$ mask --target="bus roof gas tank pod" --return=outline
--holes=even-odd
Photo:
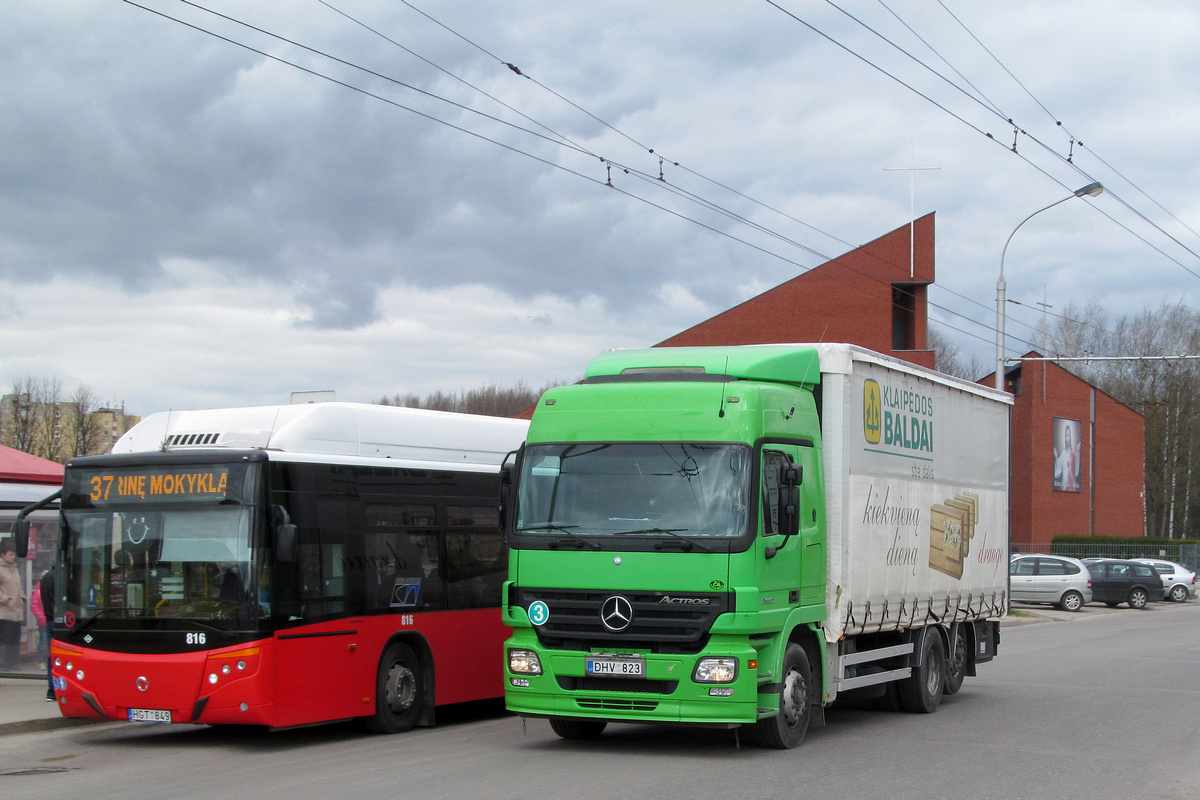
[[[132,428],[114,445],[113,453],[212,448],[268,449],[273,451],[378,458],[402,458],[437,463],[498,465],[512,448],[513,438],[522,439],[527,422],[380,405],[334,402],[155,413]],[[470,450],[446,448],[446,441],[471,441]]]

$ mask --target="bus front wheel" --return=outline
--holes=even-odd
[[[395,642],[386,649],[378,667],[375,712],[372,716],[365,718],[366,727],[373,732],[387,734],[402,733],[412,728],[420,715],[423,703],[423,684],[420,662],[413,650],[404,643]]]

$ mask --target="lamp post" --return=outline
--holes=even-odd
[[[1008,245],[1017,231],[1034,216],[1070,199],[1085,196],[1097,196],[1105,190],[1100,182],[1093,182],[1077,190],[1071,195],[1061,199],[1032,213],[1019,223],[1006,240],[1001,256],[999,277],[997,283],[997,326],[995,389],[1004,390],[1004,370],[1006,282],[1004,276],[1004,260]]]

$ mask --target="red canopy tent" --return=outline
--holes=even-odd
[[[11,483],[57,485],[63,484],[64,465],[8,447],[0,445],[0,483]]]

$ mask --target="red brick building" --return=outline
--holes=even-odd
[[[1028,360],[1005,372],[1005,388],[1015,395],[1011,426],[1012,493],[1010,523],[1012,547],[1026,551],[1045,550],[1055,535],[1140,536],[1144,534],[1144,416],[1054,363]],[[994,386],[994,373],[978,382]],[[1026,358],[1040,358],[1040,354],[1031,351]]]
[[[926,348],[927,326],[927,286],[934,282],[934,214],[930,214],[809,271],[661,342],[658,346],[692,346],[808,342],[849,342],[930,368],[934,367],[934,353]]]
[[[1057,365],[1032,362],[1007,372],[1007,387],[1015,396],[1011,427],[1011,540],[1016,550],[1046,550],[1056,534],[1136,536],[1144,534],[1144,417]],[[661,342],[658,346],[689,346],[805,342],[849,342],[932,369],[935,353],[927,348],[927,287],[934,282],[934,214],[929,214],[763,293]],[[994,386],[994,375],[979,381]]]

